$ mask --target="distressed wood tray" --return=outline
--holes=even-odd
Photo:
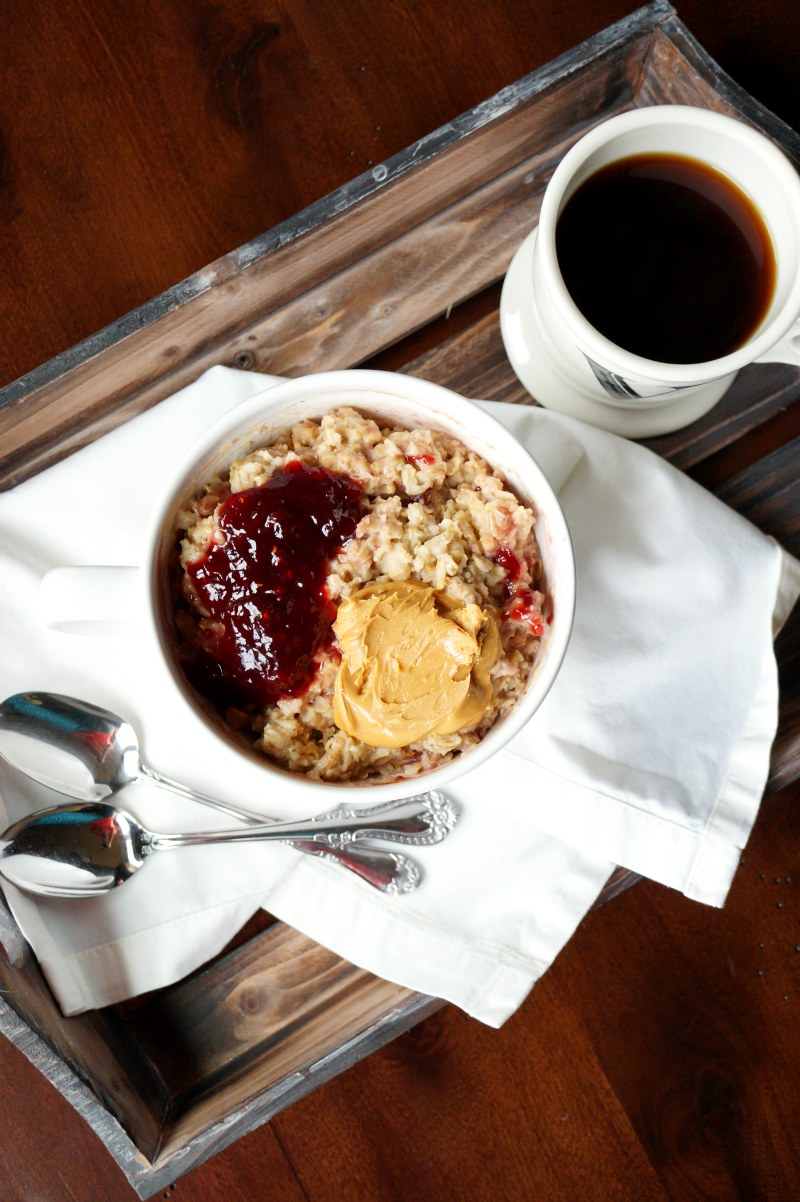
[[[761,129],[800,164],[800,138],[721,73],[665,3],[654,3],[597,35],[266,234],[216,262],[125,318],[0,391],[0,486],[9,488],[172,394],[216,363],[290,376],[366,363],[420,375],[473,397],[533,404],[510,370],[499,335],[498,285],[516,249],[537,220],[544,188],[561,157],[596,122],[637,106],[685,102],[731,114]],[[414,1024],[443,1004],[360,970],[281,923],[254,920],[229,949],[196,975],[136,1002],[64,1020],[14,922],[0,902],[0,1027],[91,1124],[142,1198],[150,1197],[197,1164]],[[800,543],[800,430],[800,370],[774,365],[747,368],[720,404],[695,426],[650,442],[652,449],[715,488],[720,497],[798,553]],[[769,790],[776,790],[800,775],[800,620],[794,619],[778,640],[782,701]],[[618,869],[599,898],[606,901],[636,878]],[[770,452],[753,464],[747,453],[757,427]]]

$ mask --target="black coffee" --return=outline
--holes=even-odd
[[[568,201],[555,228],[557,257],[564,283],[580,311],[597,330],[621,348],[657,362],[681,364],[705,362],[727,355],[747,342],[766,315],[773,297],[776,269],[772,243],[762,217],[740,189],[715,169],[688,157],[666,154],[648,154],[629,157],[605,166],[583,183]]]

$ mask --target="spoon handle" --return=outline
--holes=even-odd
[[[308,854],[337,863],[348,869],[365,882],[383,892],[391,894],[404,894],[412,892],[419,885],[420,871],[415,861],[401,853],[355,845],[343,848],[291,840],[290,845]]]
[[[452,830],[457,820],[457,813],[452,803],[437,791],[419,796],[362,809],[341,809],[299,822],[264,823],[234,830],[190,833],[181,835],[151,834],[149,850],[164,850],[188,845],[256,841],[302,841],[320,845],[325,848],[341,849],[356,840],[368,838],[420,846],[438,843]]]
[[[345,847],[323,846],[318,843],[290,840],[291,845],[304,853],[336,862],[373,887],[390,894],[404,894],[412,892],[419,883],[421,873],[413,860],[399,853],[364,847],[351,846]],[[195,801],[233,817],[241,818],[252,826],[275,821],[262,814],[213,798],[163,776],[140,761],[139,768],[140,778],[152,784],[161,786],[187,799]]]
[[[160,774],[140,760],[137,776],[148,783],[162,787],[188,800],[194,801],[234,817],[239,818],[253,825],[258,824],[271,823],[275,820],[241,806],[225,802],[200,792]]]

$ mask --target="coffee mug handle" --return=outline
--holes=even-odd
[[[139,569],[135,567],[109,566],[81,566],[52,569],[41,580],[39,598],[41,619],[49,629],[65,634],[110,637],[130,635],[139,623],[139,609],[136,584]]]
[[[783,363],[800,366],[800,319],[798,319],[782,339],[754,362],[760,363]]]

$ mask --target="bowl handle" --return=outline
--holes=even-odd
[[[130,634],[139,625],[140,619],[136,583],[139,568],[118,566],[80,566],[52,569],[41,580],[39,599],[41,620],[49,629],[66,634],[113,637]]]

